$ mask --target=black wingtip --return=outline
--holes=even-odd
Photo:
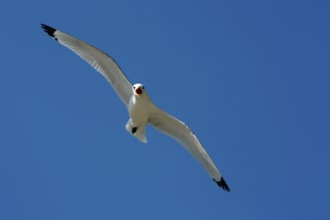
[[[54,34],[56,30],[56,29],[53,28],[47,25],[43,24],[41,24],[41,26],[46,33],[50,36],[56,40],[57,40],[56,36]]]
[[[224,190],[228,192],[230,192],[231,191],[228,186],[223,177],[221,177],[220,181],[216,181],[214,178],[213,181],[217,183],[217,185],[223,189]]]

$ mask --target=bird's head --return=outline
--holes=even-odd
[[[138,97],[145,93],[145,88],[142,84],[136,83],[138,84],[134,84],[132,90],[133,88],[133,91],[134,95],[138,96]]]

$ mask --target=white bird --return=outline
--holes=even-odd
[[[142,84],[139,83],[132,85],[114,59],[102,51],[93,46],[63,32],[53,28],[42,23],[41,26],[45,32],[61,44],[68,48],[78,55],[86,61],[107,79],[126,106],[130,117],[126,125],[127,131],[138,139],[143,143],[147,142],[145,131],[146,125],[150,124],[155,128],[178,141],[181,144],[198,160],[205,169],[211,178],[224,190],[229,192],[230,190],[226,182],[194,133],[182,122],[158,108],[150,99],[147,92]]]

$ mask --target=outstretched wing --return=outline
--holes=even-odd
[[[198,139],[192,131],[182,122],[153,105],[151,109],[151,113],[149,117],[149,123],[158,130],[175,139],[187,149],[202,165],[215,182],[224,190],[229,192],[230,190],[227,184],[204,148]]]
[[[110,83],[123,102],[127,105],[132,94],[132,86],[131,84],[123,72],[117,64],[114,59],[102,51],[89,44],[86,43],[76,38],[58,30],[44,24],[41,25],[45,32],[56,40],[61,44],[68,48],[74,52],[86,61],[106,78]]]

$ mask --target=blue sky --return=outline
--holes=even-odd
[[[127,1],[47,1],[15,1],[3,0],[0,9],[2,69],[0,76],[0,219],[252,219],[329,219],[330,152],[329,129],[330,18],[328,1]],[[40,23],[48,24],[91,43],[114,57],[131,81],[144,83],[155,103],[188,124],[198,136],[224,176],[232,191],[227,193],[218,188],[199,164],[178,143],[150,128],[147,129],[148,144],[144,145],[127,133],[124,126],[129,118],[125,108],[105,79],[77,56],[48,37],[40,28]]]

